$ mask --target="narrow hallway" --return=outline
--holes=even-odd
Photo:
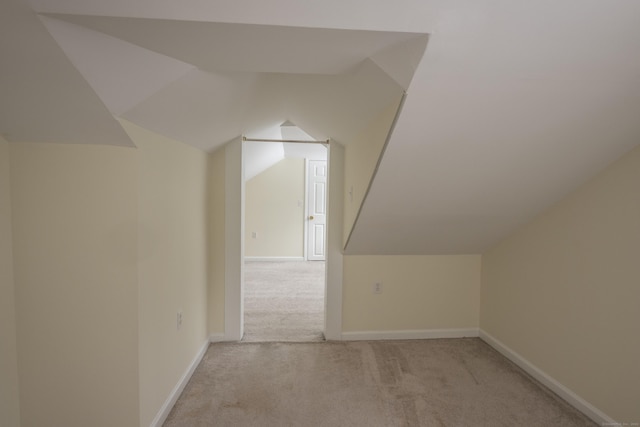
[[[309,341],[323,341],[324,303],[324,287],[325,261],[262,262],[252,261],[245,263],[244,319],[245,323],[243,342],[281,341],[300,342]]]

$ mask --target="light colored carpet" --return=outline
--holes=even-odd
[[[259,262],[251,261],[245,263],[244,312],[244,332],[243,341],[248,342],[281,341],[294,341],[298,342],[323,340],[324,316],[324,275],[325,263],[321,261],[279,262]]]
[[[405,341],[288,343],[213,343],[165,423],[165,427],[188,426],[505,426],[596,426],[590,420],[551,392],[528,377],[525,373],[478,338]]]

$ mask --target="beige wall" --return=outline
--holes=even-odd
[[[9,144],[0,136],[0,426],[7,427],[18,427],[20,423],[19,390],[17,356],[15,305],[15,292],[13,270],[13,263],[11,217],[10,176]]]
[[[304,228],[305,166],[304,159],[294,158],[285,158],[273,166],[246,182],[245,211],[245,257],[303,257]],[[252,232],[257,232],[257,238],[252,238]]]
[[[222,148],[208,155],[209,171],[208,175],[209,183],[209,228],[208,232],[209,242],[208,319],[208,330],[210,334],[222,335],[224,331],[225,273],[225,149]]]
[[[583,187],[484,254],[481,305],[481,328],[594,406],[619,422],[638,422],[640,418],[640,371],[638,367],[640,354],[640,148],[636,148]]]
[[[348,238],[370,182],[392,123],[395,117],[400,102],[400,98],[388,105],[352,142],[345,146],[345,189],[344,194],[345,198],[344,209],[344,242]]]
[[[461,255],[459,256],[344,256],[343,311],[343,331],[347,332],[455,329],[477,328],[479,323],[480,255]],[[383,290],[381,294],[373,294],[371,285],[381,280]]]
[[[207,339],[207,234],[208,230],[207,205],[207,154],[199,150],[166,138],[125,121],[121,123],[138,148],[139,171],[138,176],[138,231],[139,341],[140,417],[141,426],[148,426],[154,418]],[[183,320],[181,328],[177,329],[177,314],[182,311]]]
[[[136,151],[129,148],[81,145],[38,144],[10,143],[14,265],[20,388],[21,421],[23,426],[137,426],[139,422],[138,409],[138,341],[137,232],[137,184]]]
[[[462,255],[458,256],[345,256],[343,282],[343,332],[420,331],[442,329],[473,329],[479,326],[480,255]],[[400,102],[399,98],[393,102],[352,141],[345,148],[344,241],[348,238],[370,182]],[[378,281],[383,282],[383,293],[377,294],[372,293],[372,284]]]

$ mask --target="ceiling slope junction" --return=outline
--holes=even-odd
[[[408,95],[346,250],[355,254],[412,254],[479,253],[572,191],[607,165],[640,143],[640,2],[629,0],[571,0],[527,2],[484,0],[371,2],[367,0],[330,0],[302,3],[295,0],[200,1],[146,0],[5,0],[0,7],[0,132],[10,141],[66,142],[132,145],[115,117],[119,117],[204,150],[213,150],[241,134],[260,137],[288,119],[317,139],[333,138],[346,144],[404,89]]]
[[[116,118],[123,118],[145,128],[210,152],[241,134],[262,134],[266,129],[291,119],[303,124],[317,136],[346,141],[382,109],[389,99],[404,88],[369,57],[399,50],[400,57],[423,54],[403,45],[426,39],[426,35],[413,33],[328,29],[265,25],[49,13],[37,15],[32,13],[25,16],[41,32],[25,34],[25,39],[33,39],[33,45],[50,44],[46,47],[48,56],[55,57],[68,68],[76,67],[70,80],[79,80],[76,84],[93,91],[90,95],[101,115],[94,114],[93,121],[120,130]],[[55,137],[60,123],[44,113],[32,119],[48,130],[48,139],[36,135],[11,138],[13,129],[4,129],[10,140],[49,140],[67,142],[63,135]],[[10,80],[22,81],[22,93],[30,93],[29,73],[15,74]],[[115,136],[112,141],[99,140],[103,144],[121,144]],[[45,66],[41,80],[48,81]],[[72,116],[76,107],[72,105],[67,109]],[[415,64],[418,59],[413,58],[406,64]],[[8,120],[5,128],[12,128]]]

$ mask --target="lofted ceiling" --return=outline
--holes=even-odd
[[[133,145],[120,128],[116,118],[122,118],[156,132],[207,151],[212,151],[241,134],[259,135],[275,125],[291,119],[304,124],[317,137],[349,140],[408,85],[426,46],[427,36],[419,33],[373,31],[217,22],[209,20],[182,20],[172,15],[160,18],[126,16],[132,5],[114,5],[108,16],[86,14],[46,12],[56,5],[64,10],[71,2],[47,2],[46,6],[21,0],[8,0],[3,6],[3,41],[0,53],[10,65],[1,71],[0,88],[10,95],[1,99],[0,131],[11,141],[43,141]],[[401,67],[390,66],[399,57]],[[96,131],[105,129],[98,139]]]
[[[245,141],[243,147],[244,178],[246,182],[286,158],[294,158],[314,160],[327,160],[327,156],[328,152],[326,144],[310,143],[292,143],[256,141]],[[276,140],[316,141],[300,128],[291,122],[287,121],[281,125],[275,127],[262,135],[261,138]]]
[[[0,131],[8,141],[64,142],[133,145],[115,118],[121,118],[204,150],[213,150],[241,134],[264,138],[277,125],[289,119],[317,139],[333,138],[345,144],[405,89],[408,95],[346,251],[361,254],[409,254],[478,253],[536,215],[640,143],[640,2],[633,0],[550,0],[523,2],[507,0],[399,0],[391,3],[366,0],[329,0],[305,3],[295,0],[183,0],[4,0],[0,8]]]

